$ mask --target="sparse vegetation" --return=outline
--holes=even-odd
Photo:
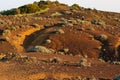
[[[30,4],[23,6],[22,6],[17,9],[20,9],[21,14],[28,13],[35,13],[35,12],[39,11],[39,6],[37,4],[33,3],[34,4]]]
[[[5,10],[5,11],[0,12],[2,15],[11,15],[20,14],[20,9],[16,8],[16,9]]]
[[[5,15],[13,15],[20,14],[33,13],[43,13],[47,11],[48,11],[48,7],[52,5],[53,4],[59,4],[59,2],[57,1],[52,2],[50,1],[42,1],[42,0],[39,2],[35,2],[32,4],[28,4],[17,8],[4,11],[0,12],[0,14]]]
[[[76,10],[80,10],[80,6],[77,4],[73,4],[71,7],[71,8]]]
[[[0,17],[0,68],[0,80],[7,80],[8,78],[12,80],[16,80],[20,79],[25,80],[29,80],[27,79],[33,80],[46,79],[50,80],[55,78],[57,80],[67,79],[72,80],[78,80],[76,79],[84,80],[82,79],[89,80],[95,79],[100,80],[111,80],[115,75],[119,75],[120,71],[119,72],[120,64],[120,50],[119,46],[120,42],[119,36],[120,38],[120,26],[119,28],[120,22],[120,17],[119,13],[106,12],[88,8],[88,9],[81,7],[77,4],[70,6],[65,5],[60,3],[57,1],[52,2],[49,0],[46,1],[42,0],[39,2],[35,2],[32,4],[27,4],[17,8],[1,12]],[[109,72],[111,74],[105,74]]]

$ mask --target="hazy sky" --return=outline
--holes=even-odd
[[[94,8],[101,10],[110,11],[119,12],[120,14],[120,0],[57,0],[60,2],[71,5],[75,3],[79,4],[81,6],[86,7],[89,8],[87,7]],[[3,10],[14,8],[21,6],[25,4],[31,3],[35,1],[41,1],[39,0],[0,0],[0,11]],[[50,0],[52,1],[54,0]]]

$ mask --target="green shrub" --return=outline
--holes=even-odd
[[[81,7],[77,4],[74,4],[70,7],[73,9],[79,10],[80,8]]]
[[[2,15],[11,15],[20,14],[20,9],[16,8],[14,9],[7,10],[0,12]]]
[[[19,7],[21,14],[26,13],[34,13],[40,10],[38,5],[36,4],[30,4],[23,6]]]
[[[46,12],[46,9],[48,11],[49,6],[51,6],[53,4],[59,4],[59,2],[57,1],[53,1],[55,2],[41,0],[40,2],[35,2],[32,4],[23,5],[23,6],[17,8],[4,11],[0,12],[0,14],[5,15],[13,15],[20,14],[33,13],[40,12],[40,13]],[[44,12],[44,10],[45,10],[45,11]],[[41,12],[41,11],[42,11],[43,12]]]

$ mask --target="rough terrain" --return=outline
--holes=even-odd
[[[61,7],[53,5],[48,8],[50,8],[48,12],[42,14],[38,13],[32,14],[5,15],[0,15],[0,79],[3,80],[59,80],[112,80],[116,76],[120,76],[120,19],[120,13],[107,12],[89,9],[81,8],[77,10],[66,5],[61,4]],[[51,7],[55,6],[55,8]]]

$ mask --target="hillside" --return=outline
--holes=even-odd
[[[59,80],[112,80],[116,76],[120,76],[120,32],[120,13],[109,12],[101,11],[94,9],[84,8],[76,4],[69,6],[65,4],[60,3],[56,1],[55,2],[47,1],[41,1],[39,2],[35,2],[32,4],[27,4],[23,6],[13,9],[7,11],[1,12],[0,19],[0,65],[1,67],[0,72],[0,76],[2,80]]]

